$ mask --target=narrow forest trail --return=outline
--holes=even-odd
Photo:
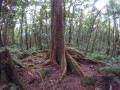
[[[36,57],[30,56],[20,61],[25,65],[25,68],[17,68],[18,71],[22,79],[30,90],[105,90],[106,86],[105,88],[106,84],[105,81],[100,73],[98,73],[98,66],[94,64],[88,63],[81,63],[81,69],[84,73],[85,77],[80,77],[74,74],[69,74],[62,80],[60,80],[60,75],[61,77],[62,72],[60,68],[61,67],[51,67],[53,66],[40,67],[40,64],[46,60],[45,58],[41,57]],[[43,75],[45,76],[44,80],[42,80],[41,76],[38,72],[42,71],[40,70],[44,71],[46,70],[50,71],[49,73],[45,75],[43,72]],[[115,81],[112,88],[112,90],[120,90],[120,85],[117,85],[116,87]],[[88,77],[89,77],[89,79],[85,79]]]

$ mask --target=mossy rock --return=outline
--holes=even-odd
[[[86,77],[81,81],[81,85],[86,87],[87,86],[94,85],[96,83],[97,79],[96,77],[92,76],[88,77]]]

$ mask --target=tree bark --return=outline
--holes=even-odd
[[[90,53],[90,56],[92,52],[93,54],[94,46],[95,42],[97,38],[97,31],[98,29],[99,31],[98,26],[97,24],[97,29],[95,35],[95,37],[93,41],[92,46]]]
[[[20,29],[21,29],[20,37],[21,45],[20,43],[22,53],[24,51],[23,48],[23,24],[24,12],[24,7],[23,5],[21,17]]]
[[[79,21],[80,25],[79,23],[79,29],[77,31],[78,35],[77,33],[77,45],[79,48],[80,44],[80,32],[82,25],[82,18],[83,14],[81,13],[80,20]]]
[[[8,32],[7,28],[8,30],[8,25],[10,17],[10,12],[11,14],[13,3],[14,5],[14,0],[12,0],[9,11],[8,12],[6,16],[5,26],[4,26],[3,39],[4,43],[3,41],[5,47],[6,45],[7,47],[7,38]]]
[[[108,42],[108,47],[106,53],[108,56],[110,53],[110,17],[109,20],[109,29],[107,38]]]
[[[29,49],[28,44],[28,26],[27,22],[27,18],[26,16],[25,23],[25,27],[26,25],[25,30],[25,35],[26,45],[27,51]]]
[[[40,15],[39,26],[40,24],[39,31],[39,36],[38,34],[39,40],[39,45],[41,51],[42,48],[42,16],[43,18],[42,14],[43,16],[42,12],[42,8],[40,11]]]
[[[117,48],[117,44],[119,40],[119,32],[117,26],[115,15],[115,12],[113,6],[113,0],[111,0],[112,12],[113,17],[113,21],[114,31],[113,29],[115,36],[115,38],[114,35],[112,36],[114,37],[113,43],[113,49],[111,55],[111,59],[113,55],[114,56],[115,56],[115,52]]]
[[[78,63],[81,61],[78,61],[78,62],[72,57],[74,56],[80,59],[81,60],[89,62],[97,63],[98,65],[99,61],[96,61],[84,55],[77,50],[73,48],[65,48],[65,44],[64,27],[64,22],[63,5],[63,0],[51,0],[51,7],[52,5],[51,12],[52,10],[51,17],[51,35],[50,50],[47,55],[48,60],[43,63],[40,67],[43,66],[50,64],[54,65],[55,66],[61,65],[59,66],[61,66],[62,74],[60,78],[61,79],[66,75],[67,71],[69,71],[75,73],[80,76],[84,76],[83,72],[82,72]],[[36,51],[39,52],[44,52],[40,50],[41,51]],[[35,53],[34,51],[33,53]]]
[[[73,38],[74,28],[73,24],[74,14],[74,4],[73,6],[73,11],[72,16],[69,23],[70,24],[69,33],[69,42],[67,42],[71,45],[72,45],[73,48]],[[70,12],[69,11],[69,13],[70,13]]]

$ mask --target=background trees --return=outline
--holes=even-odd
[[[95,6],[99,3],[99,0],[97,1],[88,0],[84,1],[80,0],[65,0],[64,3],[65,30],[65,35],[66,45],[69,46],[73,47],[78,48],[85,53],[89,55],[91,52],[91,56],[93,52],[102,52],[111,55],[111,57],[116,56],[116,54],[119,50],[119,2],[114,0],[108,0],[106,4],[101,7],[99,7]],[[27,50],[38,49],[47,49],[49,48],[50,34],[51,19],[50,1],[48,0],[43,0],[38,2],[37,0],[29,0],[27,1],[21,0],[19,1],[15,1],[15,3],[11,12],[9,21],[7,26],[8,32],[7,32],[9,45],[16,45],[20,47],[22,52]],[[1,28],[0,35],[4,35],[3,33],[4,29],[3,25],[4,25],[6,21],[4,16],[8,10],[9,1],[3,0],[3,2],[1,14]],[[1,37],[0,41],[1,40],[6,39]],[[109,42],[112,41],[111,43]]]
[[[88,0],[84,1],[80,0],[65,0],[64,3],[65,30],[65,34],[66,44],[67,46],[71,46],[79,49],[87,54],[97,52],[103,52],[108,54],[112,57],[116,55],[117,54],[115,53],[119,51],[119,2],[114,0],[108,0],[106,4],[101,7],[99,7],[95,6],[99,3],[99,0],[97,1]],[[38,2],[37,0],[29,0],[27,1],[22,0],[18,1],[15,1],[15,3],[12,10],[10,15],[10,19],[6,28],[8,28],[8,33],[7,31],[9,45],[16,45],[21,47],[21,51],[33,49],[45,49],[49,48],[50,34],[51,18],[50,1],[48,0],[43,0]],[[3,0],[3,2],[1,14],[1,33],[0,35],[3,35],[3,31],[4,29],[3,24],[5,24],[5,15],[8,10],[9,1],[7,1]],[[1,37],[0,41],[1,40],[6,39]],[[111,43],[109,42],[112,41]]]

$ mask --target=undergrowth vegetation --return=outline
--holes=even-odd
[[[0,87],[0,90],[2,90],[6,88],[8,88],[10,90],[20,90],[20,89],[16,84],[12,83],[7,83],[9,84],[6,84]]]
[[[106,77],[114,79],[117,83],[120,83],[120,80],[118,79],[118,75],[120,75],[120,56],[117,56],[110,59],[110,56],[106,54],[107,53],[101,51],[101,52],[94,51],[93,54],[92,52],[90,56],[90,53],[87,53],[86,55],[91,57],[92,58],[105,61],[105,62],[102,66],[100,65],[98,69],[98,72],[105,76]],[[38,50],[39,50],[39,47],[34,47],[36,46],[29,48],[29,50],[24,49],[24,51],[22,52],[20,47],[16,45],[11,45],[13,46],[0,47],[0,53],[6,50],[7,49],[10,53],[12,59],[21,64],[20,61],[20,60],[25,58],[29,56],[31,52]],[[88,86],[94,83],[94,81],[92,77],[87,77],[89,78],[85,78],[83,81],[84,85],[87,86]],[[43,72],[45,71],[40,71],[42,78],[44,79],[47,73],[47,71]],[[85,48],[75,48],[78,49],[81,53],[85,54],[84,51],[85,53]],[[11,88],[18,88],[16,87],[12,87],[16,85],[11,84],[8,86],[11,86]],[[1,90],[1,88],[7,87],[7,85],[3,86],[0,88],[0,90]],[[13,90],[18,90],[16,89],[15,89]],[[14,85],[12,86],[10,85]],[[48,71],[49,73],[49,70]],[[50,71],[51,73],[51,70]]]

